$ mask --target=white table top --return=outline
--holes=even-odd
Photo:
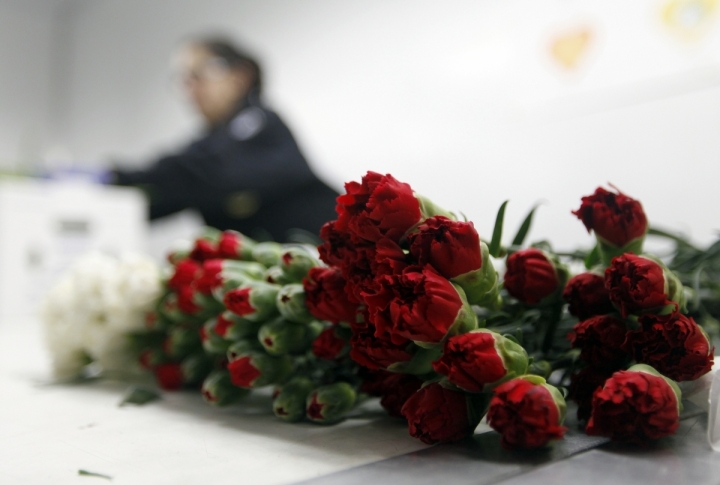
[[[165,393],[162,400],[142,406],[117,406],[128,388],[127,384],[108,382],[62,385],[52,383],[49,360],[43,344],[38,323],[28,321],[0,323],[0,484],[87,484],[108,482],[101,478],[77,475],[80,469],[111,476],[114,484],[151,485],[211,483],[219,485],[232,483],[273,484],[291,483],[426,448],[422,443],[408,435],[405,424],[389,417],[376,405],[336,426],[320,426],[307,423],[293,425],[279,421],[272,413],[268,395],[249,398],[243,405],[220,409],[205,404],[198,393],[187,392]]]

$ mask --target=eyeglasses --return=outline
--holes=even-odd
[[[173,75],[172,82],[173,86],[177,88],[181,91],[186,91],[195,84],[210,81],[219,80],[227,76],[231,68],[227,61],[219,57],[214,57],[205,61],[200,65],[190,69],[178,72]]]

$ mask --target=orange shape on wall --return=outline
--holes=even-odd
[[[589,46],[593,36],[592,31],[586,27],[563,34],[557,37],[551,42],[550,51],[552,58],[563,67],[568,69],[572,69],[576,68],[581,60],[587,52]]]

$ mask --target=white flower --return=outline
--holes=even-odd
[[[44,325],[47,345],[52,357],[54,372],[57,378],[66,379],[77,376],[88,362],[93,361],[100,365],[104,370],[128,372],[136,368],[136,357],[132,354],[128,333],[144,329],[144,318],[162,291],[160,267],[151,259],[142,255],[128,254],[119,259],[98,253],[91,253],[78,260],[68,273],[47,295],[42,305],[41,318]]]

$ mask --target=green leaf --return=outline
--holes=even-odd
[[[127,393],[119,405],[121,407],[127,404],[142,405],[146,404],[153,401],[161,399],[161,397],[156,391],[136,387],[132,387]]]
[[[598,245],[593,247],[592,251],[588,253],[584,261],[584,264],[587,270],[591,268],[599,263],[601,259]]]
[[[531,210],[525,218],[520,227],[515,237],[512,242],[512,246],[521,246],[523,243],[529,231],[535,211],[539,206],[541,204],[536,204]]]
[[[101,478],[112,481],[112,477],[104,474],[89,471],[81,469],[79,470],[78,471],[78,475],[81,476],[88,476]]]
[[[504,219],[505,210],[507,205],[509,201],[506,199],[500,207],[497,214],[491,242],[489,246],[489,253],[494,257],[498,257],[500,251],[502,234]]]

